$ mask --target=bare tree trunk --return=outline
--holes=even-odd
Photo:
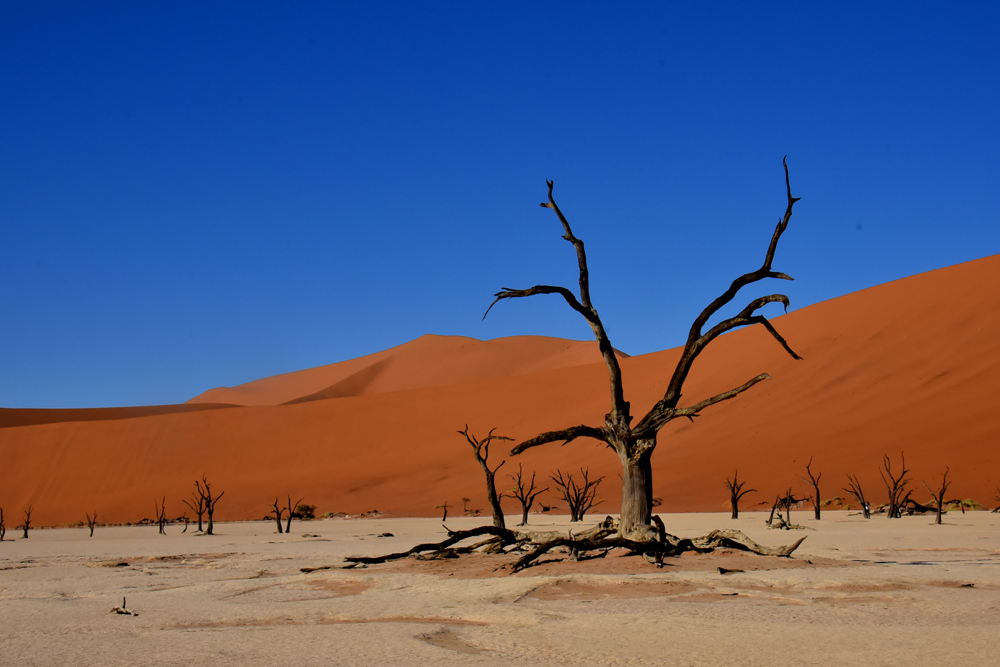
[[[299,499],[293,506],[293,504],[290,499],[290,494],[287,498],[287,505],[288,515],[285,530],[286,533],[290,534],[291,523],[295,510],[298,506],[304,499],[304,497]]]
[[[484,460],[483,467],[486,474],[487,488],[487,498],[493,514],[493,525],[498,528],[505,528],[505,521],[503,512],[495,486],[495,474],[486,465]]]
[[[276,497],[273,506],[278,534],[283,534],[282,521],[281,516],[282,518],[283,511],[278,504],[278,498]]]
[[[482,468],[486,478],[487,496],[493,515],[493,525],[498,528],[505,528],[505,521],[500,502],[502,495],[497,493],[495,485],[495,474],[506,461],[502,461],[497,467],[491,470],[488,463],[489,451],[489,445],[494,440],[512,441],[509,437],[494,435],[495,428],[490,430],[486,438],[479,440],[469,432],[467,423],[465,429],[457,432],[465,437],[468,443],[472,447],[475,458]],[[463,503],[468,500],[463,497]]]
[[[650,525],[652,511],[652,475],[650,459],[646,456],[637,461],[627,459],[623,460],[621,515],[621,523],[620,532],[622,536],[629,537],[638,529]]]

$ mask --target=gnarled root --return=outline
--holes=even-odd
[[[460,554],[478,551],[489,553],[503,553],[508,546],[516,545],[519,550],[530,544],[536,546],[512,564],[512,572],[520,571],[530,566],[542,556],[559,547],[567,547],[571,560],[583,560],[605,556],[612,549],[623,548],[642,556],[652,563],[662,567],[664,557],[679,555],[685,551],[710,552],[716,549],[739,549],[766,556],[789,557],[806,538],[801,538],[793,544],[779,547],[766,547],[757,543],[740,531],[730,529],[716,530],[705,536],[691,539],[677,537],[665,532],[662,522],[657,521],[641,536],[648,539],[637,540],[618,535],[618,522],[609,516],[602,523],[577,535],[571,532],[567,535],[551,532],[519,532],[493,526],[485,526],[463,531],[448,531],[449,537],[442,542],[420,544],[406,551],[373,557],[359,556],[346,558],[347,567],[381,563],[404,558],[431,560],[456,557]],[[468,546],[454,546],[467,539],[482,536],[490,537]],[[323,568],[304,568],[303,572]],[[601,552],[593,556],[588,552]]]

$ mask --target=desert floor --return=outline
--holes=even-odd
[[[686,554],[659,570],[638,557],[617,557],[580,562],[548,562],[510,577],[503,557],[473,556],[441,561],[404,561],[362,569],[301,572],[300,568],[340,564],[342,556],[386,553],[445,538],[440,521],[429,519],[329,520],[293,523],[291,535],[277,535],[272,522],[218,523],[215,536],[197,536],[170,525],[164,537],[150,526],[98,527],[92,539],[83,528],[36,530],[27,541],[9,530],[0,550],[0,665],[403,665],[528,664],[695,665],[997,665],[995,642],[1000,633],[1000,514],[950,512],[940,527],[925,516],[867,520],[842,512],[827,512],[819,523],[800,511],[792,517],[809,531],[768,531],[761,513],[745,513],[735,522],[724,514],[661,515],[670,533],[692,537],[720,527],[737,527],[762,544],[779,545],[809,536],[792,559],[768,558],[733,552],[711,555]],[[532,515],[533,528],[569,529],[568,518]],[[464,518],[448,521],[450,528],[470,528],[485,520]],[[137,617],[108,613],[125,598]],[[718,566],[745,572],[719,574]]]

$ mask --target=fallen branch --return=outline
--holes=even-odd
[[[407,551],[372,557],[360,556],[344,558],[346,562],[368,564],[377,564],[423,554],[425,552],[441,552],[466,539],[484,535],[491,535],[502,539],[505,545],[515,543],[528,538],[519,538],[516,532],[490,525],[463,531],[448,531],[449,537],[443,542],[418,544]],[[467,547],[465,551],[471,551],[473,547]]]

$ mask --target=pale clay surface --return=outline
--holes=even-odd
[[[424,563],[301,573],[301,567],[339,564],[343,555],[382,554],[445,537],[439,521],[430,519],[331,520],[293,523],[292,535],[276,535],[272,522],[218,523],[216,536],[198,536],[171,525],[161,537],[154,526],[98,527],[92,539],[83,528],[36,530],[27,541],[10,529],[0,551],[0,665],[349,665],[517,665],[542,664],[806,666],[997,665],[996,638],[1000,636],[1000,514],[949,512],[944,526],[931,525],[930,516],[866,520],[840,512],[829,512],[817,523],[805,512],[793,512],[793,520],[816,530],[768,531],[761,513],[745,513],[735,522],[725,514],[661,515],[670,533],[691,537],[719,528],[738,527],[760,543],[775,546],[809,535],[795,559],[839,559],[850,565],[751,571],[720,576],[717,571],[648,566],[633,574],[536,574],[473,579],[421,573]],[[532,528],[569,528],[568,517],[534,516]],[[109,614],[125,595],[138,617]],[[461,518],[447,522],[450,528],[469,528],[486,520]]]

